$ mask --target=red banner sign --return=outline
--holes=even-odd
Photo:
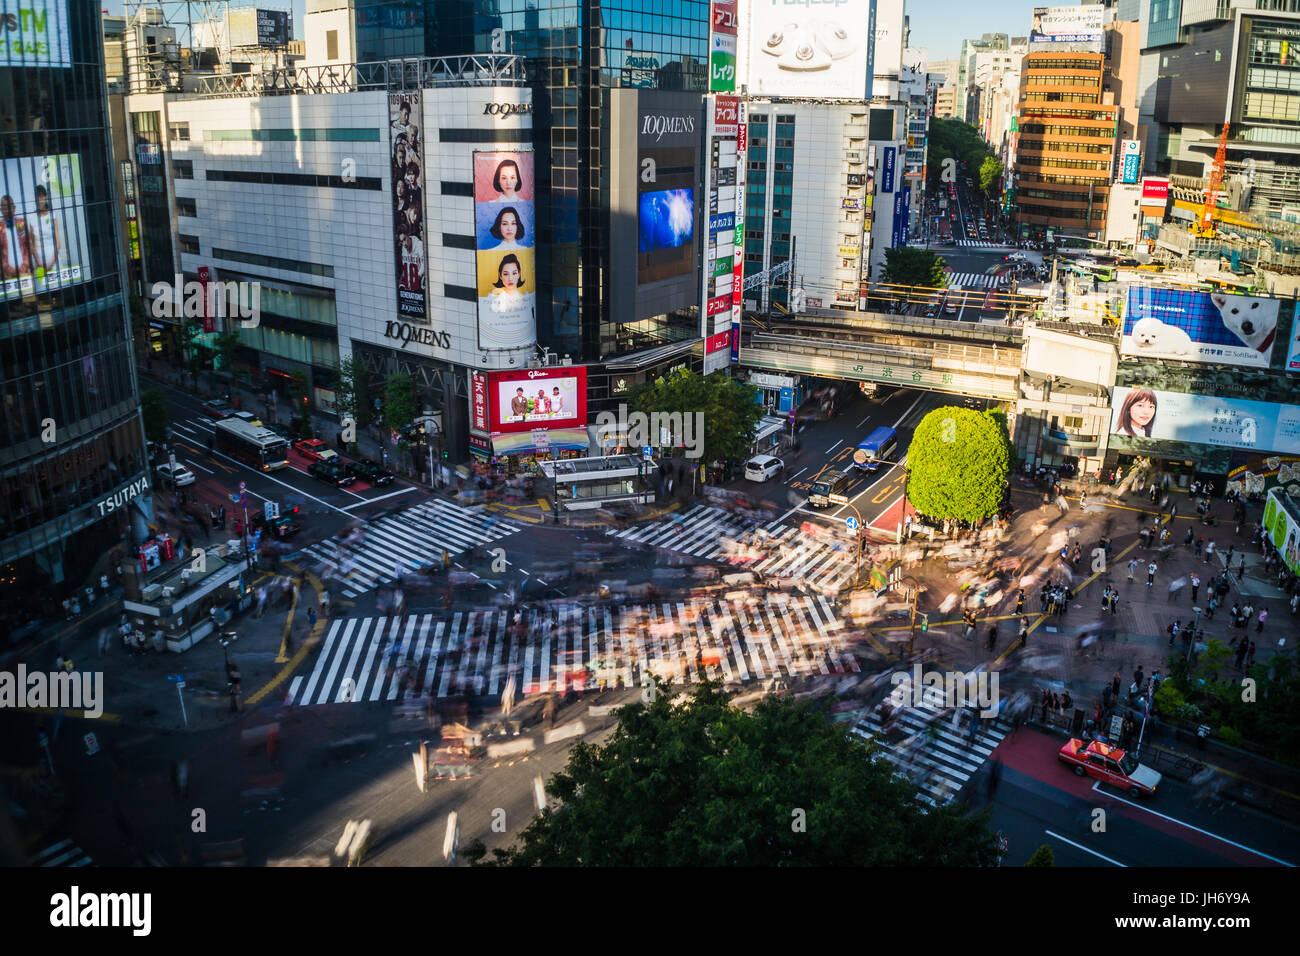
[[[472,414],[473,428],[482,431],[489,431],[488,412],[488,400],[487,377],[482,373],[475,371],[471,373],[472,383]]]
[[[728,330],[715,334],[709,337],[706,342],[706,354],[711,354],[717,351],[729,348],[731,339],[731,332],[729,328]]]
[[[730,310],[732,303],[732,296],[728,295],[713,298],[708,301],[707,308],[707,316],[713,316],[724,312]]]
[[[712,7],[712,28],[714,32],[732,35],[737,35],[738,30],[737,15],[737,5],[736,0],[714,0]]]

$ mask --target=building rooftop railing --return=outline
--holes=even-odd
[[[398,92],[441,87],[490,86],[524,86],[526,82],[524,58],[512,55],[485,54],[435,58],[425,57],[322,66],[278,68],[256,73],[222,74],[200,77],[187,95],[202,97],[256,97],[276,95],[300,95],[375,91]]]

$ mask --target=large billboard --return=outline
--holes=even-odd
[[[71,63],[67,0],[0,0],[0,67],[69,67]]]
[[[1111,433],[1122,436],[1197,443],[1231,448],[1288,454],[1300,453],[1300,406],[1215,397],[1204,395],[1159,391],[1145,388],[1115,387],[1112,401],[1113,413]]]
[[[9,299],[62,289],[90,278],[88,240],[80,162],[76,155],[60,155],[4,159],[0,181],[0,276],[3,280],[1,299]]]
[[[1291,339],[1287,354],[1285,370],[1289,372],[1295,372],[1300,371],[1300,314],[1292,319]]]
[[[701,112],[694,102],[686,110],[677,105],[678,100],[661,97],[644,97],[639,107],[637,133],[638,158],[637,213],[637,282],[643,284],[691,274],[696,266],[696,219],[699,211],[696,204],[697,160],[705,131],[700,127]]]
[[[536,320],[535,307],[537,276],[535,265],[534,154],[530,151],[475,151],[474,156],[474,181],[477,284],[479,303],[478,343],[480,349],[513,349],[531,346],[536,340]]]
[[[748,39],[748,89],[752,96],[801,96],[862,99],[869,95],[868,59],[870,52],[869,22],[871,18],[871,0],[841,0],[837,3],[814,5],[758,0],[750,8]]]
[[[736,81],[737,27],[737,0],[714,0],[711,4],[710,53],[710,81],[709,90],[713,92],[731,92],[735,90]]]
[[[1290,495],[1290,506],[1288,508],[1283,489],[1272,489],[1267,496],[1262,523],[1266,533],[1281,556],[1287,568],[1294,573],[1300,574],[1300,507],[1296,506],[1297,495]]]
[[[398,316],[407,322],[427,323],[426,287],[427,267],[424,241],[423,196],[424,186],[421,131],[418,122],[421,116],[419,91],[389,94],[391,165],[391,195],[393,207],[394,247]]]
[[[1129,287],[1121,347],[1121,355],[1163,360],[1236,365],[1265,368],[1269,365],[1278,323],[1279,301],[1270,298],[1134,285]]]
[[[586,427],[587,421],[586,398],[586,366],[562,366],[550,368],[488,373],[489,414],[490,430],[494,433],[508,433],[544,429]]]
[[[1140,159],[1141,155],[1140,144],[1138,140],[1127,139],[1122,141],[1120,153],[1120,182],[1124,184],[1135,184],[1139,181],[1140,173]]]
[[[1030,46],[1040,49],[1055,47],[1066,49],[1095,52],[1102,52],[1104,6],[1099,4],[1075,6],[1034,7],[1030,36]]]

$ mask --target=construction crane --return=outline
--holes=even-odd
[[[1212,219],[1218,191],[1222,181],[1226,158],[1226,149],[1229,132],[1229,123],[1224,123],[1211,169],[1209,181],[1204,200],[1194,231],[1199,236],[1214,236],[1215,228]]]

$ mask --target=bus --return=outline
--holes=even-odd
[[[236,418],[228,418],[214,423],[214,450],[263,471],[272,471],[288,466],[288,443],[286,439],[267,428]]]
[[[814,507],[822,508],[834,504],[846,504],[849,500],[847,492],[852,479],[849,474],[832,470],[821,472],[813,481],[808,499],[808,503]]]
[[[895,429],[887,427],[877,427],[857,447],[853,455],[853,462],[858,471],[875,472],[883,461],[889,461],[897,450],[897,434]]]

